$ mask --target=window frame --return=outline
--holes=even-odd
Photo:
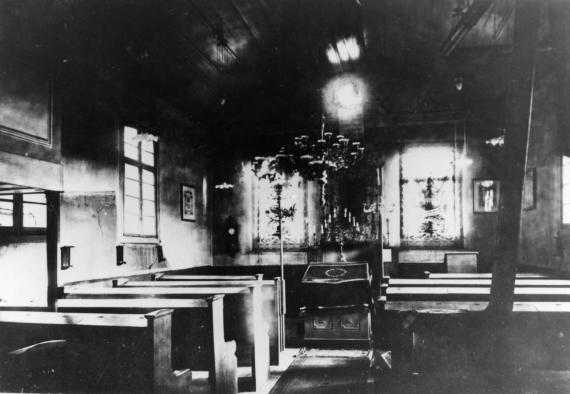
[[[567,174],[569,189],[570,189],[570,153],[562,153],[560,160],[560,169],[561,167],[560,176],[560,188],[561,186],[560,193],[560,223],[565,227],[570,227],[570,221],[566,222],[564,221],[565,215],[564,216],[565,208],[565,204],[570,210],[570,190],[568,197],[569,201],[565,203],[564,184],[565,186],[565,159],[569,160],[568,161],[568,166],[566,166],[568,171],[568,176]]]
[[[130,128],[135,129],[138,134],[145,134],[145,129],[134,124],[126,123],[121,126],[119,134],[119,145],[120,149],[119,160],[119,172],[120,194],[121,192],[120,203],[121,209],[117,218],[119,222],[118,229],[120,242],[127,243],[159,243],[160,216],[159,201],[159,184],[158,180],[159,164],[159,146],[158,141],[152,141],[154,153],[154,166],[150,166],[142,161],[142,141],[138,141],[137,148],[138,160],[133,159],[125,156],[125,129]],[[127,233],[125,229],[125,216],[126,212],[125,197],[126,199],[125,186],[126,177],[125,170],[126,164],[136,167],[139,175],[139,201],[138,217],[142,222],[143,212],[143,196],[142,192],[143,186],[143,170],[151,171],[154,177],[155,234],[151,235],[143,235],[141,222],[141,233]]]
[[[252,212],[253,216],[252,229],[252,250],[259,253],[268,252],[274,252],[279,250],[278,242],[275,246],[268,247],[262,245],[259,226],[260,226],[260,221],[259,216],[262,214],[260,209],[259,200],[261,196],[259,194],[259,182],[263,181],[254,176],[253,175],[252,180]],[[284,243],[284,250],[289,252],[304,251],[310,247],[310,235],[307,227],[305,224],[308,218],[309,194],[309,181],[301,176],[299,174],[299,179],[301,184],[300,188],[303,204],[302,210],[297,212],[301,212],[304,229],[302,239],[299,245],[291,245],[285,242]]]
[[[33,202],[28,201],[24,202],[23,196],[26,194],[43,194],[45,197],[45,192],[39,192],[27,193],[16,192],[12,193],[7,193],[0,195],[1,200],[3,195],[12,195],[13,211],[12,217],[13,219],[12,226],[0,226],[0,233],[14,235],[45,235],[47,232],[47,195],[45,203]],[[23,213],[24,215],[24,204],[30,204],[43,205],[46,210],[46,227],[25,227]]]

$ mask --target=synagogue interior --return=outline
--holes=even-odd
[[[131,393],[418,393],[569,393],[570,389],[570,1],[559,0],[0,0],[0,392]]]

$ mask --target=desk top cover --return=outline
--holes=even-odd
[[[318,264],[310,264],[307,268],[302,279],[302,283],[307,284],[336,284],[363,281],[370,282],[368,263],[320,263]]]

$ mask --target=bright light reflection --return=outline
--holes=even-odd
[[[346,62],[350,60],[357,60],[360,56],[360,48],[357,41],[355,37],[350,37],[350,38],[337,41],[336,45],[336,49],[331,45],[328,46],[327,51],[327,57],[330,63],[335,64],[340,64],[342,60],[342,62]]]
[[[330,45],[329,46],[327,49],[327,56],[330,63],[335,64],[339,64],[341,61],[339,56],[335,49]]]
[[[352,37],[344,41],[345,47],[348,53],[351,60],[356,60],[359,58],[360,54],[360,48],[356,40],[356,38]]]
[[[338,53],[339,55],[341,60],[344,62],[348,61],[350,57],[349,54],[348,50],[345,44],[344,45],[344,41],[343,41],[338,44],[337,43]]]
[[[351,120],[362,114],[364,104],[366,97],[366,85],[360,78],[354,75],[344,75],[334,79],[328,83],[324,90],[323,97],[328,113],[342,120]]]

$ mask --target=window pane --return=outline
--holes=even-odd
[[[13,199],[13,194],[0,194],[0,200],[8,200],[12,201]]]
[[[141,143],[141,146],[144,152],[145,151],[150,153],[154,153],[154,142],[152,141],[147,141],[143,140]]]
[[[142,153],[142,163],[146,164],[147,165],[155,167],[154,166],[154,155],[155,154],[144,151]]]
[[[129,143],[135,145],[137,145],[137,137],[138,133],[137,129],[128,126],[124,126],[124,141],[125,143]]]
[[[156,214],[155,201],[143,200],[143,215],[146,216],[155,216]]]
[[[129,164],[125,164],[125,177],[137,181],[139,180],[139,174],[138,167]]]
[[[23,206],[23,227],[46,228],[46,206],[41,204],[30,204],[24,203]]]
[[[133,197],[125,196],[125,208],[124,206],[125,213],[137,215],[139,215],[140,211],[140,208],[139,199]]]
[[[45,194],[41,193],[36,193],[34,194],[23,194],[23,201],[26,202],[34,202],[46,204],[46,199]]]
[[[13,202],[7,201],[0,201],[0,226],[3,227],[9,227],[13,226]],[[4,196],[1,197],[4,198]]]
[[[153,185],[143,184],[143,199],[155,201],[155,188]]]
[[[153,185],[155,184],[155,177],[153,171],[143,170],[143,182],[148,184]]]
[[[124,233],[137,235],[141,234],[140,227],[141,227],[141,223],[140,219],[138,215],[125,214],[124,217]]]
[[[140,196],[140,183],[136,181],[129,179],[125,179],[125,195],[134,197],[139,198]]]
[[[150,217],[144,216],[143,219],[143,230],[142,234],[147,236],[151,236],[156,235],[156,218],[154,217]]]
[[[134,145],[124,143],[124,156],[138,161],[139,160],[138,151],[138,147]]]

